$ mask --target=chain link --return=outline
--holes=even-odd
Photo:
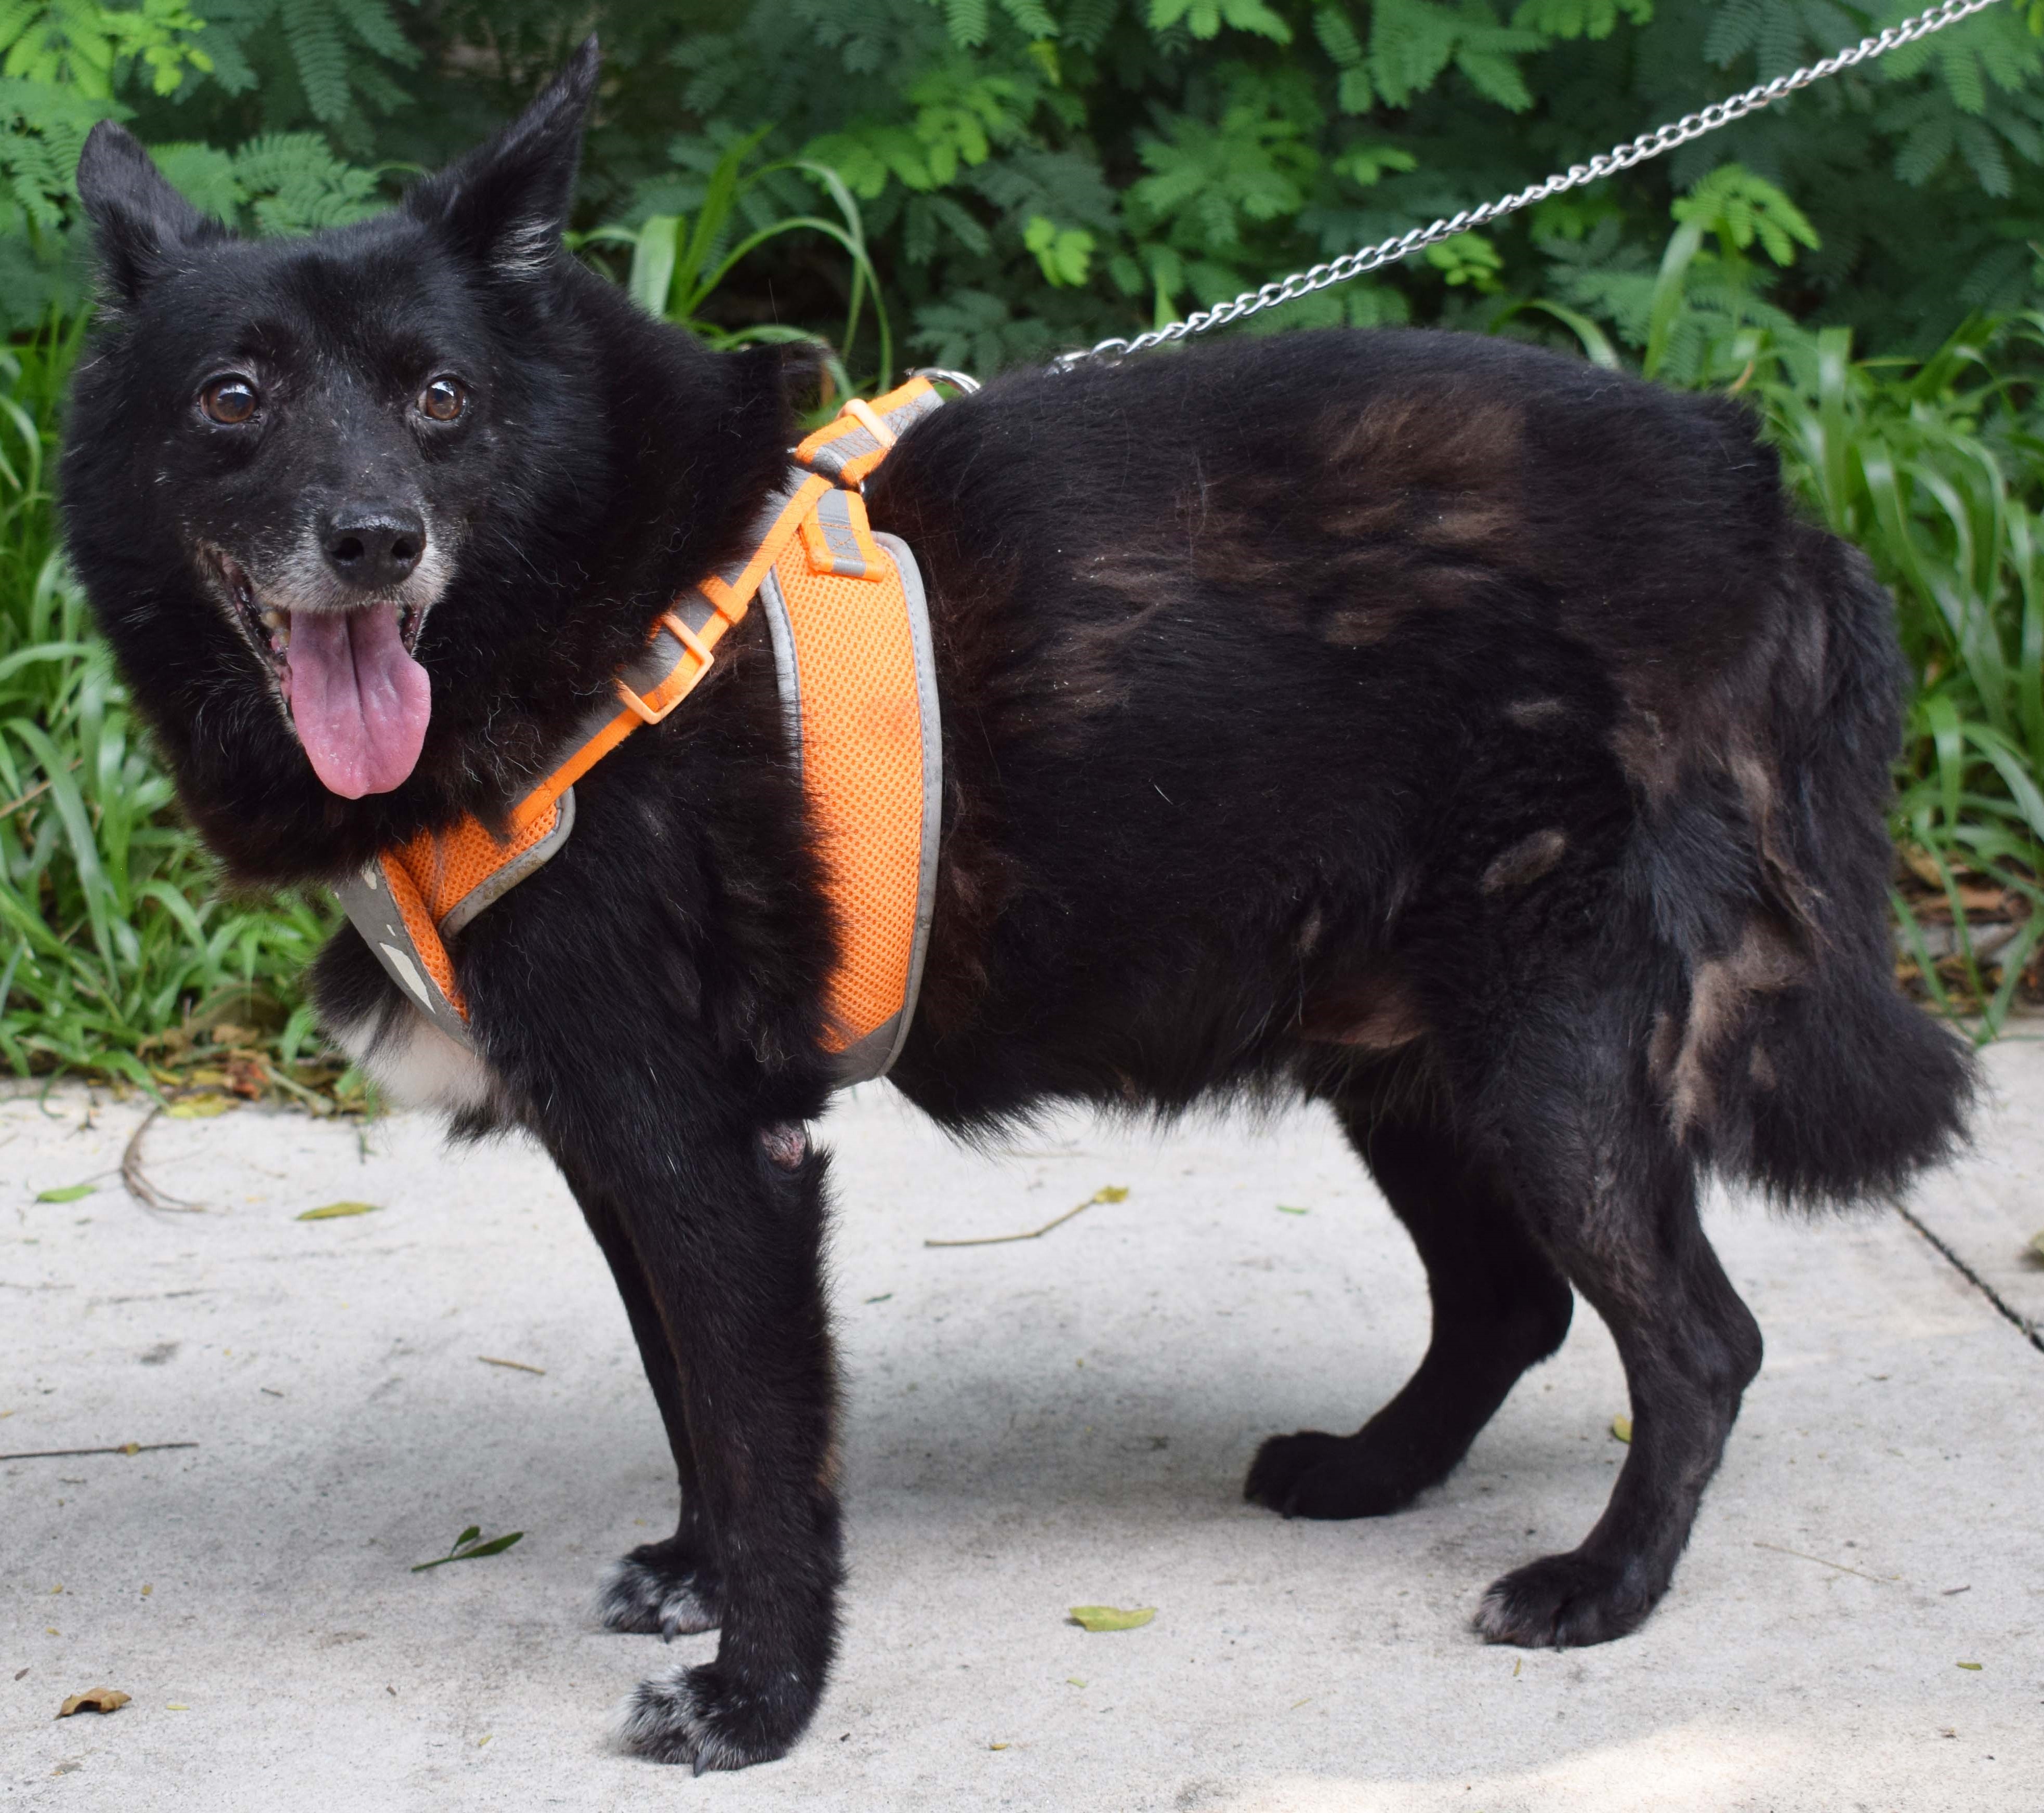
[[[1113,336],[1053,361],[1055,369],[1066,370],[1092,358],[1119,358],[1201,334],[1356,278],[1435,244],[1663,155],[1833,75],[1950,26],[2004,0],[1941,0],[1941,3],[1835,54],[1663,125],[1516,193],[1273,282],[1132,339]]]

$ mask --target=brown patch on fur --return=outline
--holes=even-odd
[[[1529,835],[1499,855],[1487,867],[1480,882],[1481,891],[1487,894],[1529,885],[1553,869],[1566,852],[1568,843],[1566,835],[1558,828],[1547,828]]]
[[[1356,467],[1406,486],[1450,492],[1494,492],[1500,479],[1516,472],[1524,456],[1525,421],[1520,405],[1498,402],[1452,386],[1448,390],[1376,398],[1356,412],[1331,421],[1326,431],[1325,457],[1337,467]]]
[[[1700,964],[1692,979],[1687,1020],[1681,1046],[1667,1077],[1670,1122],[1678,1138],[1715,1117],[1717,1104],[1715,1085],[1708,1070],[1712,1059],[1746,1019],[1754,996],[1787,989],[1801,979],[1808,963],[1788,931],[1758,918],[1750,922],[1739,943],[1725,956]]]
[[[1664,1088],[1679,1053],[1680,1034],[1673,1016],[1664,1010],[1655,1015],[1648,1051],[1649,1074],[1656,1085]]]
[[[1415,540],[1426,547],[1452,548],[1500,547],[1521,530],[1523,518],[1516,508],[1494,495],[1476,497],[1463,496],[1457,500],[1454,507],[1441,509],[1421,519],[1414,527]]]
[[[1394,605],[1381,607],[1359,607],[1331,612],[1321,621],[1320,634],[1324,641],[1337,646],[1354,647],[1372,647],[1386,638],[1398,628],[1406,613],[1402,607]]]
[[[1402,981],[1377,970],[1336,981],[1313,993],[1302,1003],[1299,1021],[1299,1035],[1308,1042],[1339,1045],[1362,1051],[1388,1053],[1421,1038],[1428,1029],[1419,1004]]]
[[[1520,728],[1533,729],[1573,716],[1573,708],[1566,701],[1557,697],[1515,701],[1505,707],[1505,716]]]

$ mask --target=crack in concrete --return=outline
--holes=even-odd
[[[2010,1304],[1944,1240],[1910,1211],[1900,1199],[1891,1199],[1891,1205],[1905,1222],[1958,1271],[2041,1353],[2044,1353],[2044,1333]]]

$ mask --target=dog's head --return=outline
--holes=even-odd
[[[667,600],[655,589],[711,569],[783,465],[788,416],[777,355],[714,356],[650,318],[565,252],[561,240],[598,61],[594,40],[512,126],[372,219],[298,239],[243,240],[182,199],[129,133],[102,124],[85,144],[78,181],[102,253],[102,306],[75,382],[61,485],[67,544],[103,627],[209,842],[249,879],[339,872],[385,842],[499,797],[576,721]]]

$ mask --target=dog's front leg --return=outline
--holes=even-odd
[[[619,1734],[628,1748],[655,1759],[707,1769],[739,1768],[782,1755],[809,1723],[824,1682],[834,1645],[841,1543],[832,1427],[835,1382],[820,1267],[824,1210],[823,1161],[773,1128],[711,1132],[698,1126],[648,1138],[642,1124],[628,1137],[551,1143],[578,1198],[615,1216],[615,1236],[628,1243],[672,1358],[671,1387],[686,1430],[677,1459],[693,1465],[695,1504],[684,1523],[708,1538],[721,1615],[720,1646],[713,1661],[654,1677],[634,1690],[622,1713]]]
[[[714,1539],[694,1456],[681,1377],[664,1320],[623,1219],[609,1201],[586,1196],[581,1201],[586,1220],[609,1266],[667,1432],[676,1469],[680,1502],[677,1527],[671,1537],[636,1547],[608,1570],[597,1596],[596,1614],[605,1628],[623,1633],[654,1634],[668,1638],[716,1628],[722,1620],[723,1594]]]

